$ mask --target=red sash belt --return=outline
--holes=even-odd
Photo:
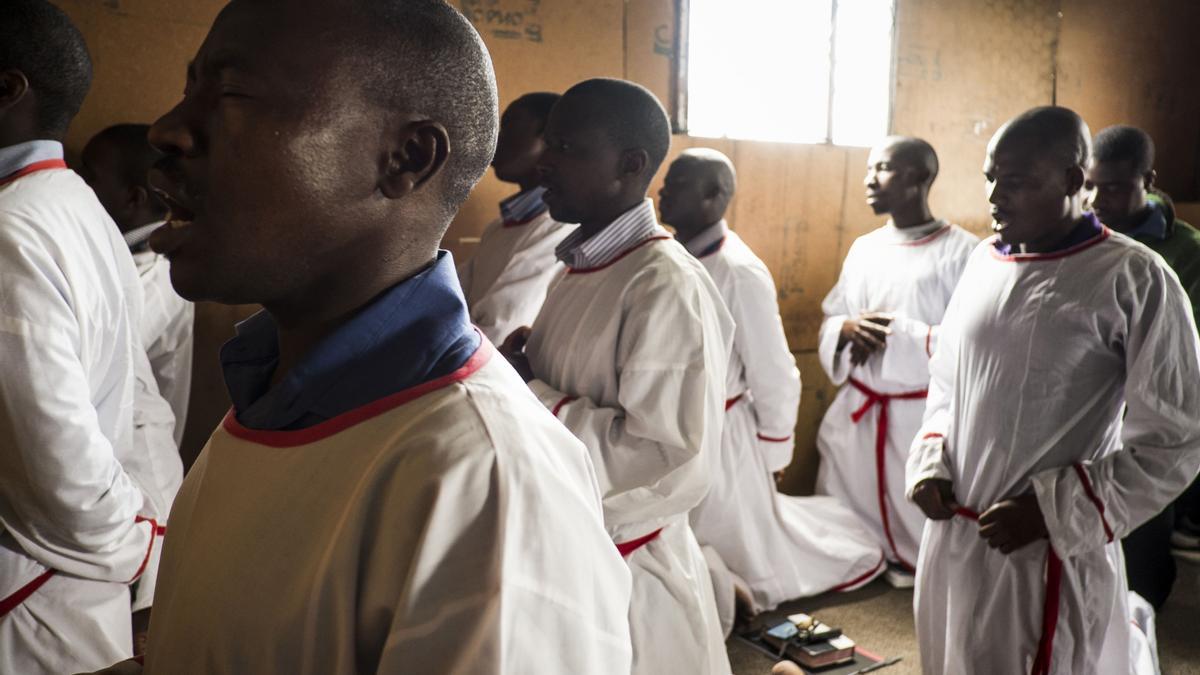
[[[639,538],[625,542],[615,544],[618,551],[622,556],[626,558],[634,552],[660,536],[662,528],[659,529]]]
[[[871,408],[878,405],[880,409],[877,423],[875,452],[876,456],[877,490],[879,507],[884,531],[892,552],[901,565],[911,572],[915,571],[915,567],[900,556],[892,536],[886,497],[886,447],[889,421],[888,414],[890,400],[915,400],[927,398],[927,389],[896,394],[884,394],[875,391],[856,379],[850,378],[849,383],[864,395],[867,399],[859,409],[852,413],[851,419],[857,425]]]
[[[20,588],[15,592],[0,600],[0,618],[2,618],[21,604],[56,574],[55,570],[49,569]]]
[[[1058,620],[1063,564],[1051,545],[1047,544],[1046,579],[1042,619],[1042,630],[1035,659],[1029,675],[1049,675],[1050,671],[1053,643]],[[978,522],[979,514],[969,508],[959,507],[956,511],[956,515]]]

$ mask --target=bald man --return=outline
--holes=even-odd
[[[588,447],[598,472],[608,530],[634,575],[630,622],[634,652],[633,673],[727,674],[730,669],[705,560],[688,521],[688,513],[709,490],[712,460],[719,452],[724,415],[726,374],[734,325],[705,268],[660,226],[646,190],[669,149],[670,129],[665,110],[649,90],[624,80],[592,79],[573,86],[554,107],[545,134],[547,146],[539,165],[551,215],[558,221],[581,223],[556,249],[567,270],[554,284],[531,331],[513,335],[504,349],[540,400]]]
[[[495,77],[484,45],[468,21],[443,0],[234,0],[221,11],[188,69],[186,95],[153,125],[149,138],[164,154],[150,178],[171,209],[167,224],[153,233],[150,244],[170,259],[172,283],[184,298],[262,304],[265,311],[243,322],[219,355],[233,407],[193,465],[173,507],[145,662],[146,672],[215,675],[238,673],[609,673],[629,672],[631,653],[627,619],[631,575],[604,528],[594,470],[585,448],[541,406],[511,368],[470,324],[450,254],[437,248],[445,229],[493,157],[497,125]]]
[[[149,124],[119,124],[107,128],[96,134],[85,146],[81,155],[81,175],[93,190],[121,232],[132,254],[142,283],[144,302],[141,324],[141,339],[151,365],[158,390],[170,405],[174,418],[174,443],[178,448],[186,421],[192,374],[194,305],[180,297],[171,286],[167,259],[151,250],[148,242],[151,232],[163,224],[167,213],[166,206],[154,195],[147,182],[148,171],[161,156],[148,142]]]
[[[767,267],[726,223],[724,216],[736,189],[736,173],[728,157],[713,149],[690,149],[681,154],[671,165],[659,194],[662,219],[676,230],[676,237],[704,266],[711,275],[737,325],[726,382],[726,409],[721,451],[715,458],[711,490],[691,515],[692,525],[708,559],[724,629],[728,632],[734,622],[735,587],[747,614],[771,609],[787,600],[865,583],[883,569],[880,549],[852,512],[832,497],[791,498],[777,493],[773,476],[782,472],[792,460],[793,440],[802,382],[783,329],[774,282]]]
[[[929,518],[919,556],[915,608],[923,669],[929,675],[982,672],[1126,674],[1154,669],[1133,659],[1145,637],[1133,626],[1119,539],[1161,510],[1190,483],[1200,467],[1200,347],[1188,298],[1160,256],[1103,226],[1080,205],[1090,138],[1084,121],[1065,107],[1034,108],[1001,127],[989,144],[984,169],[996,234],[973,252],[943,322],[924,421],[912,445],[907,478],[909,494]]]
[[[817,492],[837,497],[853,509],[872,532],[891,565],[886,578],[896,586],[910,587],[924,518],[904,497],[904,471],[908,448],[920,423],[929,376],[928,363],[939,342],[939,323],[968,256],[979,240],[973,235],[932,215],[927,197],[938,172],[937,155],[928,143],[918,138],[890,137],[870,152],[865,180],[867,202],[877,215],[888,214],[887,224],[853,241],[836,284],[821,304],[824,315],[818,345],[820,362],[832,382],[841,388],[820,425],[817,441],[821,461],[817,482]]]
[[[520,191],[500,202],[501,217],[486,227],[473,257],[457,269],[473,323],[493,342],[501,343],[513,330],[533,323],[544,300],[551,280],[563,268],[554,255],[555,248],[574,229],[574,225],[560,223],[552,218],[543,199],[545,188],[538,184],[537,162],[545,146],[542,135],[552,108],[559,98],[558,93],[534,92],[522,96],[511,103],[502,115],[496,153],[491,165],[499,181],[517,185]]]

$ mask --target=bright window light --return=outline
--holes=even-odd
[[[870,146],[887,134],[890,112],[894,0],[689,0],[687,60],[687,130],[689,135],[766,141]]]

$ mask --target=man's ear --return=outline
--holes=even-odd
[[[4,111],[14,106],[22,100],[29,90],[29,81],[21,71],[13,69],[0,71],[0,111]]]
[[[1156,170],[1152,169],[1143,175],[1143,184],[1146,191],[1152,190],[1156,181],[1157,175]]]
[[[1085,173],[1082,167],[1077,166],[1073,166],[1066,169],[1066,184],[1067,190],[1066,195],[1073,196],[1079,193],[1085,182]]]
[[[622,177],[638,177],[642,175],[650,164],[650,160],[647,151],[640,148],[622,151],[619,168],[619,172]]]
[[[386,197],[393,199],[404,197],[426,183],[440,173],[444,167],[451,151],[448,132],[442,124],[429,120],[407,122],[395,136],[394,144],[386,154],[380,171],[379,188]]]

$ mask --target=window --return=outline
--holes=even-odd
[[[688,0],[680,4],[687,29],[678,81],[680,89],[686,92],[686,103],[676,112],[677,123],[691,135],[767,141],[871,146],[887,134],[890,120],[893,62],[894,0]]]

